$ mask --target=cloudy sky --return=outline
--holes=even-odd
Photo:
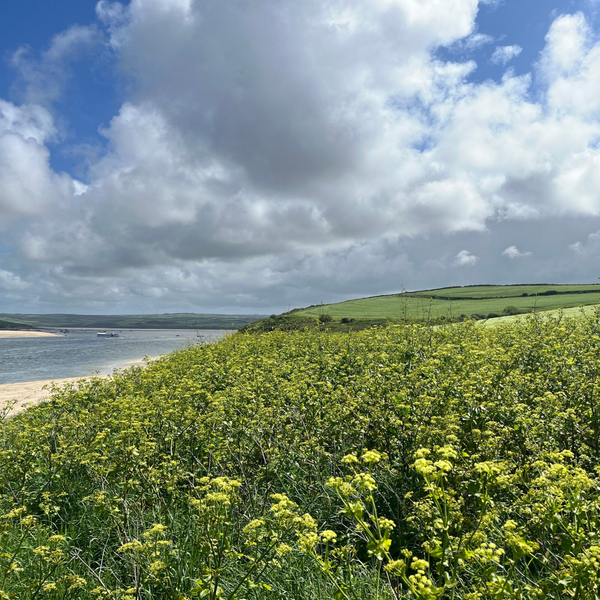
[[[128,2],[77,0],[21,0],[1,3],[0,36],[0,312],[275,312],[298,306],[412,289],[479,283],[546,282],[596,282],[600,276],[600,0],[132,0]]]

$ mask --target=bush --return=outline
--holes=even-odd
[[[503,309],[502,314],[507,315],[514,315],[519,314],[520,310],[516,307],[511,305],[512,306],[508,306]]]
[[[319,315],[319,321],[322,323],[328,323],[332,321],[333,319],[331,315],[327,313],[323,313]]]

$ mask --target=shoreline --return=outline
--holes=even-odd
[[[41,403],[49,399],[49,389],[43,389],[51,384],[62,385],[95,378],[107,379],[116,370],[122,370],[134,366],[146,365],[146,361],[142,358],[123,361],[117,366],[108,365],[93,374],[71,377],[12,383],[0,384],[0,419],[12,417],[30,407]],[[149,357],[151,361],[160,357]]]
[[[14,416],[30,407],[41,403],[49,399],[49,389],[43,389],[51,384],[62,385],[88,379],[94,377],[107,378],[109,375],[93,375],[95,376],[65,378],[7,384],[0,384],[0,420]]]
[[[237,328],[184,328],[143,328],[121,327],[91,328],[93,327],[45,327],[40,327],[40,329],[51,331],[59,331],[66,330],[69,332],[84,332],[91,333],[101,331],[129,332],[142,331],[150,332],[155,331],[169,331],[192,332],[201,332],[205,331],[210,332],[218,332],[227,331],[236,332]]]

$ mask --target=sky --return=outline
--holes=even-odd
[[[272,313],[308,305],[410,290],[485,283],[593,283],[600,277],[600,0],[214,0],[60,0],[0,0],[0,312],[147,313],[180,312]]]

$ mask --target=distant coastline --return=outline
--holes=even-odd
[[[26,314],[0,313],[0,329],[76,329],[126,330],[133,329],[161,329],[168,330],[177,329],[200,330],[235,330],[248,324],[265,318],[267,315],[246,315],[190,313],[105,315],[51,314]]]

